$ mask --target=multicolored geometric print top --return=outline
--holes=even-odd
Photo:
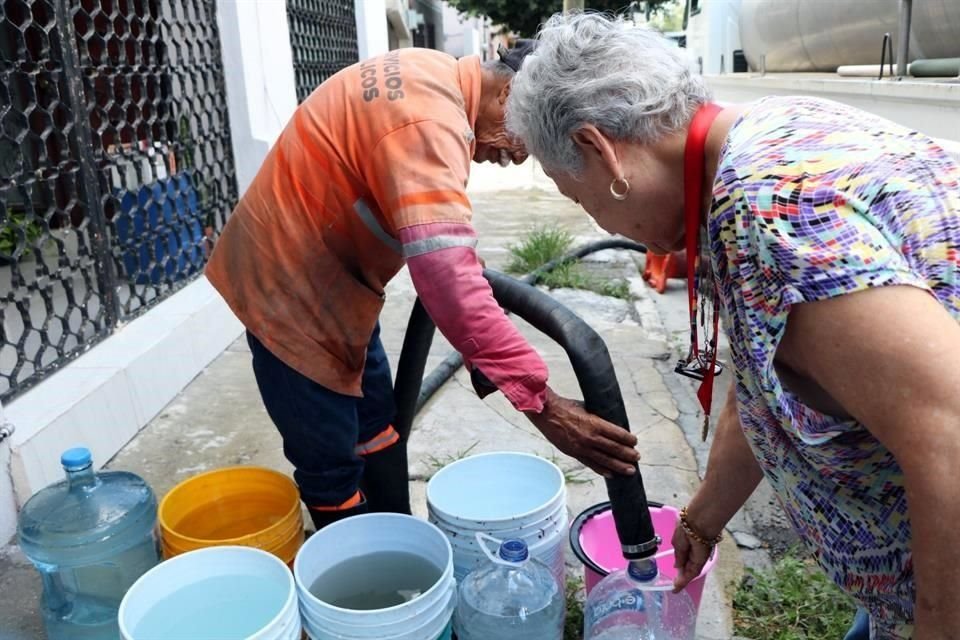
[[[878,286],[909,285],[931,291],[951,314],[960,320],[960,273],[960,165],[928,137],[862,111],[830,101],[803,97],[772,97],[753,103],[728,134],[715,183],[713,207],[708,221],[711,259],[723,306],[723,318],[734,360],[742,426],[768,480],[772,483],[794,527],[828,575],[870,611],[874,640],[911,638],[915,590],[911,558],[911,533],[902,472],[891,453],[857,422],[824,415],[802,404],[779,380],[772,362],[792,305],[831,298]]]

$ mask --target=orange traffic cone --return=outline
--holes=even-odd
[[[685,279],[687,266],[685,250],[664,255],[655,254],[648,252],[646,256],[646,263],[642,276],[645,281],[661,295],[666,289],[668,279]]]

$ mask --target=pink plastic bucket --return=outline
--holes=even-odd
[[[577,517],[570,529],[570,542],[575,555],[584,564],[585,586],[588,595],[594,586],[611,572],[625,568],[627,563],[622,554],[609,501],[589,508]],[[676,575],[673,550],[671,541],[679,516],[679,510],[653,502],[648,502],[655,532],[662,540],[657,556],[657,564],[661,575],[673,579]],[[686,589],[698,609],[699,607],[706,577],[718,560],[716,549],[699,576],[690,583]]]

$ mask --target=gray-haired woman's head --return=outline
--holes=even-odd
[[[510,131],[525,142],[527,149],[551,171],[577,175],[582,167],[582,154],[572,137],[583,125],[592,124],[614,140],[648,143],[685,127],[699,106],[709,100],[709,93],[701,77],[692,73],[680,50],[655,31],[596,13],[554,15],[541,30],[537,50],[526,58],[521,70],[513,80],[507,111],[507,124]]]

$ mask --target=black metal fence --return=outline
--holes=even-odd
[[[295,75],[296,90],[298,102],[302,102],[320,84],[341,69],[357,62],[359,58],[354,4],[353,0],[287,0],[287,11]]]
[[[116,328],[200,274],[212,242],[237,198],[214,0],[0,0],[0,324],[0,400],[16,395]]]

